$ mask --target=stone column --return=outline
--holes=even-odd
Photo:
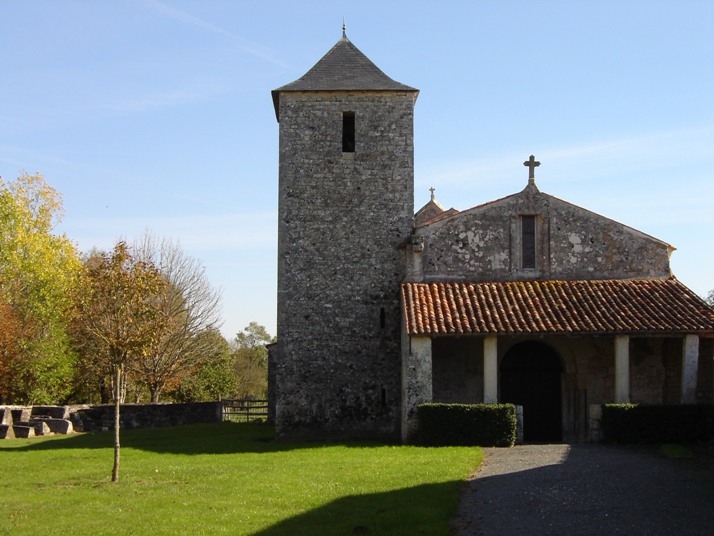
[[[630,383],[629,350],[629,336],[615,336],[615,403],[628,403],[630,400]]]
[[[685,336],[683,341],[682,370],[681,403],[692,404],[696,402],[696,394],[698,370],[699,350],[699,336],[690,334]]]
[[[432,384],[432,342],[430,337],[410,336],[403,334],[402,367],[402,440],[405,443],[409,442],[417,427],[417,405],[433,401]]]
[[[497,336],[489,336],[484,339],[483,345],[484,373],[483,379],[484,383],[483,390],[484,403],[498,403],[498,372],[497,349]]]

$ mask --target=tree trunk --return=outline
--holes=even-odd
[[[119,384],[120,394],[120,403],[126,403],[126,399],[128,391],[128,381],[126,373],[122,365],[120,374],[116,376],[120,380]]]
[[[116,365],[114,370],[115,374],[114,407],[115,407],[114,418],[114,461],[111,482],[118,482],[119,478],[120,454],[120,417],[121,389],[118,387],[121,385],[122,373],[122,366]]]

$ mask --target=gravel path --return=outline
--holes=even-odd
[[[559,445],[524,445],[502,449],[486,448],[484,462],[465,486],[452,531],[455,536],[532,535],[714,535],[714,459],[702,456],[686,459],[665,458],[654,449],[597,445]]]

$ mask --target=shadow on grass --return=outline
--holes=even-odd
[[[381,493],[347,496],[288,519],[253,534],[257,536],[300,536],[368,534],[449,535],[449,517],[455,510],[462,482],[451,481],[442,483],[428,484]]]
[[[265,424],[225,423],[189,425],[149,429],[132,429],[122,430],[120,440],[122,448],[131,448],[159,453],[174,454],[223,454],[276,452],[330,446],[335,446],[335,443],[309,442],[292,443],[275,440],[274,427]],[[96,449],[113,448],[114,432],[98,432],[94,433],[81,433],[64,436],[54,436],[24,440],[6,440],[0,443],[0,451],[9,455],[13,452],[70,449]],[[378,443],[350,442],[345,446],[356,447],[382,446]]]

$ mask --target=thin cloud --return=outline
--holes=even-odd
[[[35,105],[30,106],[25,100],[12,109],[6,108],[0,112],[5,126],[16,132],[24,132],[70,126],[80,123],[89,123],[127,114],[135,114],[158,109],[176,107],[197,102],[203,102],[231,93],[235,88],[233,82],[210,77],[196,78],[187,80],[182,77],[168,76],[152,85],[146,82],[140,84],[130,82],[128,77],[118,77],[127,81],[122,85],[108,86],[97,84],[92,90],[76,82],[82,77],[73,73],[64,73],[54,78],[54,87],[58,90],[57,95],[48,95],[41,106]],[[128,72],[129,68],[119,65],[118,72]],[[53,78],[48,71],[46,78]]]
[[[626,172],[643,172],[679,167],[712,160],[714,156],[714,126],[650,133],[641,136],[597,141],[590,143],[567,146],[545,147],[537,152],[536,157],[549,167],[547,172],[541,167],[538,172],[546,175],[551,183],[566,180],[570,183],[589,180],[594,176],[609,176]],[[443,164],[439,162],[424,166],[420,174],[443,186],[462,186],[467,183],[475,187],[490,184],[497,180],[511,180],[517,173],[517,163],[528,156],[521,153],[509,152],[483,159],[465,160]],[[419,183],[426,184],[422,178]]]
[[[569,167],[570,165],[582,167],[586,164],[595,165],[595,169],[616,166],[620,169],[658,169],[678,166],[682,163],[689,163],[714,157],[714,127],[695,128],[651,133],[639,136],[570,147],[557,148],[546,152],[548,156],[553,162]]]
[[[166,91],[159,91],[152,93],[145,93],[134,98],[108,99],[100,103],[98,108],[113,113],[139,112],[161,108],[167,108],[205,100],[229,92],[229,88],[216,85],[201,84],[185,88]]]
[[[535,155],[542,163],[536,174],[536,182],[542,191],[656,236],[662,236],[665,241],[679,242],[677,233],[684,229],[711,227],[714,223],[714,214],[708,194],[714,186],[714,176],[711,171],[714,161],[714,126],[656,132],[630,137],[537,149]],[[424,174],[416,182],[416,208],[428,199],[428,187],[435,186],[437,199],[444,205],[461,210],[517,192],[526,185],[526,170],[519,165],[527,156],[514,151],[487,158],[460,162],[456,165],[434,165]]]
[[[125,238],[131,240],[144,234],[147,230],[154,235],[178,240],[188,249],[195,252],[224,251],[238,251],[248,249],[276,248],[277,240],[277,215],[273,212],[239,214],[220,214],[200,216],[151,218],[134,217],[130,218],[98,218],[76,219],[62,224],[58,230],[72,239],[81,251],[88,251],[93,248],[106,249],[111,248],[118,239]]]
[[[236,38],[238,37],[228,31],[199,18],[165,4],[157,0],[145,0],[147,4],[154,8],[157,11],[169,17],[183,22],[209,31],[227,37]]]
[[[278,60],[272,56],[256,43],[251,42],[227,30],[190,14],[167,5],[157,0],[145,0],[147,4],[154,8],[157,11],[168,17],[227,38],[237,43],[240,48],[248,54],[282,68],[289,68],[286,64]]]

